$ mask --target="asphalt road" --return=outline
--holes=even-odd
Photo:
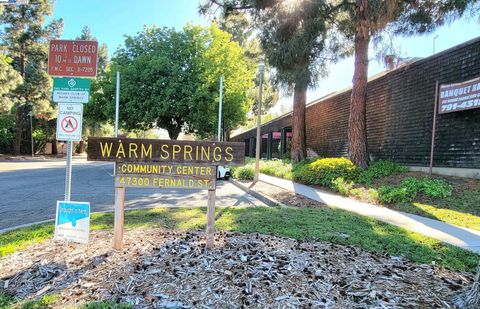
[[[65,159],[52,161],[12,162],[6,161],[0,162],[0,230],[16,226],[55,218],[56,200],[64,200],[65,166]],[[95,162],[88,162],[83,159],[75,159],[73,163],[71,200],[91,202],[91,212],[113,210],[114,202],[114,190],[113,163]],[[143,207],[194,207],[207,205],[207,191],[178,189],[170,190],[126,188],[125,209]],[[219,180],[217,184],[217,206],[244,206],[263,205],[262,203],[227,181]]]

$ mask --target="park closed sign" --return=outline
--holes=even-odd
[[[243,165],[245,161],[245,143],[194,141],[187,141],[121,138],[95,137],[89,137],[87,161],[115,161],[115,206],[114,249],[122,249],[123,241],[123,231],[125,188],[151,188],[167,190],[172,189],[185,189],[208,190],[207,231],[207,248],[213,247],[214,235],[214,224],[217,166],[223,165],[234,166]]]
[[[70,40],[51,40],[49,46],[48,69],[48,74],[51,76],[76,77],[96,77],[97,73],[97,60],[98,42],[94,41]]]

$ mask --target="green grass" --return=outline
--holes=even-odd
[[[388,253],[395,256],[404,256],[415,262],[428,263],[434,261],[439,265],[458,270],[474,271],[480,256],[455,247],[443,244],[431,238],[418,234],[369,218],[352,214],[342,210],[327,208],[289,208],[285,207],[265,208],[230,208],[217,209],[216,227],[220,230],[235,231],[247,233],[254,232],[289,237],[301,240],[318,240],[344,244],[355,245],[372,252]],[[160,227],[174,229],[205,229],[206,209],[202,208],[160,208],[156,209],[126,211],[125,216],[125,228],[148,227]],[[36,242],[52,236],[52,224],[43,224],[39,226],[12,231],[0,236],[0,251],[2,255],[8,254],[25,247],[27,243],[32,243],[30,235],[36,234]],[[113,213],[102,213],[92,215],[91,229],[111,229],[113,224]],[[35,232],[36,228],[43,232],[39,235]]]
[[[283,160],[277,159],[267,160],[261,159],[259,165],[259,169],[260,173],[261,173],[281,178],[292,180],[292,165],[289,160]],[[255,159],[247,157],[245,159],[245,168],[255,169]],[[235,178],[240,178],[235,176],[235,170],[239,168],[232,167],[232,173]]]
[[[57,301],[59,296],[55,294],[51,295],[46,295],[36,300],[22,301],[15,302],[11,297],[0,292],[0,309],[42,309],[53,308],[55,301]],[[77,308],[84,309],[129,309],[134,307],[128,304],[121,304],[113,302],[107,302],[104,301],[100,302],[91,302],[83,305]]]
[[[480,230],[480,190],[467,191],[450,196],[451,186],[445,182],[443,186],[440,180],[432,180],[428,178],[420,179],[414,179],[405,177],[406,184],[414,182],[418,185],[424,185],[418,191],[424,194],[443,194],[443,198],[438,197],[428,202],[420,202],[420,198],[410,192],[398,190],[391,190],[402,186],[389,186],[381,188],[372,185],[373,180],[380,180],[384,177],[406,173],[408,169],[396,163],[388,161],[377,161],[372,163],[368,169],[360,171],[356,180],[357,185],[343,178],[334,180],[330,189],[343,195],[358,199],[368,203],[383,204],[387,207],[410,213],[419,215],[463,227]],[[264,160],[260,160],[260,172],[273,176],[286,179],[292,179],[292,164],[287,160]],[[246,164],[253,166],[255,159],[246,157]],[[299,167],[304,166],[308,161],[299,163]],[[441,184],[436,188],[432,187],[432,184]],[[384,193],[390,193],[387,200]],[[384,190],[389,188],[391,192],[387,192]],[[404,192],[404,196],[398,195]]]
[[[81,309],[128,309],[133,308],[133,306],[128,304],[121,304],[113,302],[93,302],[86,304],[79,307]]]
[[[58,298],[58,295],[46,295],[36,300],[23,301],[15,302],[11,297],[0,292],[0,309],[14,308],[17,309],[42,309],[51,308],[51,304],[55,302]]]
[[[414,202],[408,203],[399,203],[395,205],[395,208],[405,212],[416,214],[435,219],[452,224],[477,230],[480,230],[480,190],[475,190],[471,191],[468,191],[442,199],[437,199],[431,202],[425,203]]]

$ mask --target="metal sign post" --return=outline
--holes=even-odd
[[[65,187],[65,201],[70,201],[71,193],[71,185],[72,165],[72,141],[67,141],[67,151],[66,166]]]
[[[65,103],[59,103],[58,107],[57,128],[57,139],[67,141],[67,149],[65,183],[65,201],[70,201],[71,191],[72,160],[73,152],[73,141],[80,141],[81,139],[82,126],[83,108],[83,104],[71,103],[73,104]]]
[[[432,175],[433,165],[434,148],[435,144],[436,121],[437,115],[438,97],[439,83],[437,79],[435,86],[435,93],[434,110],[433,119],[432,132],[431,149],[430,156],[429,169],[429,173],[430,177]]]
[[[98,58],[98,42],[94,41],[70,40],[50,40],[49,44],[48,67],[48,75],[61,78],[54,78],[52,101],[58,103],[57,128],[56,132],[57,140],[67,142],[67,149],[65,179],[65,191],[64,202],[70,202],[71,198],[72,166],[73,146],[73,141],[82,141],[82,132],[83,104],[88,103],[90,92],[90,80],[75,77],[90,77],[95,78],[97,74]],[[64,229],[74,228],[76,224],[76,220],[71,222],[63,222]],[[88,204],[87,235],[81,240],[88,243],[88,237],[89,217],[90,207],[89,203],[83,203]],[[59,203],[57,203],[57,211],[56,220],[55,237],[59,237],[57,222],[59,218]],[[73,209],[86,213],[87,211],[78,205]]]

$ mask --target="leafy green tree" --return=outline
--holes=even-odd
[[[171,139],[176,139],[181,131],[196,134],[201,137],[208,137],[215,134],[218,111],[219,76],[224,76],[223,118],[224,128],[232,128],[243,121],[250,106],[245,90],[252,86],[253,73],[243,55],[243,51],[237,43],[230,41],[230,35],[220,30],[215,24],[208,28],[188,26],[179,32],[172,29],[146,28],[136,36],[126,38],[125,47],[118,50],[112,60],[111,76],[117,70],[121,72],[121,105],[120,112],[123,127],[129,130],[147,130],[151,128],[163,128],[167,130]]]
[[[59,36],[63,26],[63,20],[53,20],[44,27],[45,17],[52,15],[52,2],[48,0],[32,0],[26,5],[10,5],[5,7],[0,17],[1,43],[7,51],[7,55],[16,61],[15,68],[22,77],[22,82],[16,89],[10,92],[9,96],[16,110],[16,129],[14,151],[15,156],[20,153],[25,114],[25,108],[27,104],[31,105],[37,118],[50,119],[55,115],[54,108],[50,102],[51,92],[51,79],[46,72],[48,52],[48,41]]]
[[[196,30],[180,32],[165,28],[145,28],[136,37],[126,37],[125,46],[117,51],[112,61],[111,77],[117,71],[121,71],[121,100],[120,115],[122,126],[129,130],[147,130],[154,127],[167,129],[171,139],[176,139],[190,118],[190,110],[200,98],[196,90],[201,87],[200,70],[200,57],[206,43],[201,37],[194,41],[193,37]]]
[[[194,133],[200,137],[208,137],[216,134],[218,117],[219,89],[219,80],[222,75],[224,77],[223,88],[222,121],[222,126],[225,132],[229,132],[246,121],[246,115],[251,110],[252,100],[248,95],[248,90],[254,86],[255,66],[245,55],[244,51],[238,43],[232,40],[231,34],[223,31],[214,23],[207,29],[203,29],[203,35],[206,39],[207,47],[201,54],[201,77],[203,88],[200,92],[205,93],[204,99],[198,103],[202,111],[208,111],[208,113],[202,112],[192,113],[191,128],[190,132]]]

